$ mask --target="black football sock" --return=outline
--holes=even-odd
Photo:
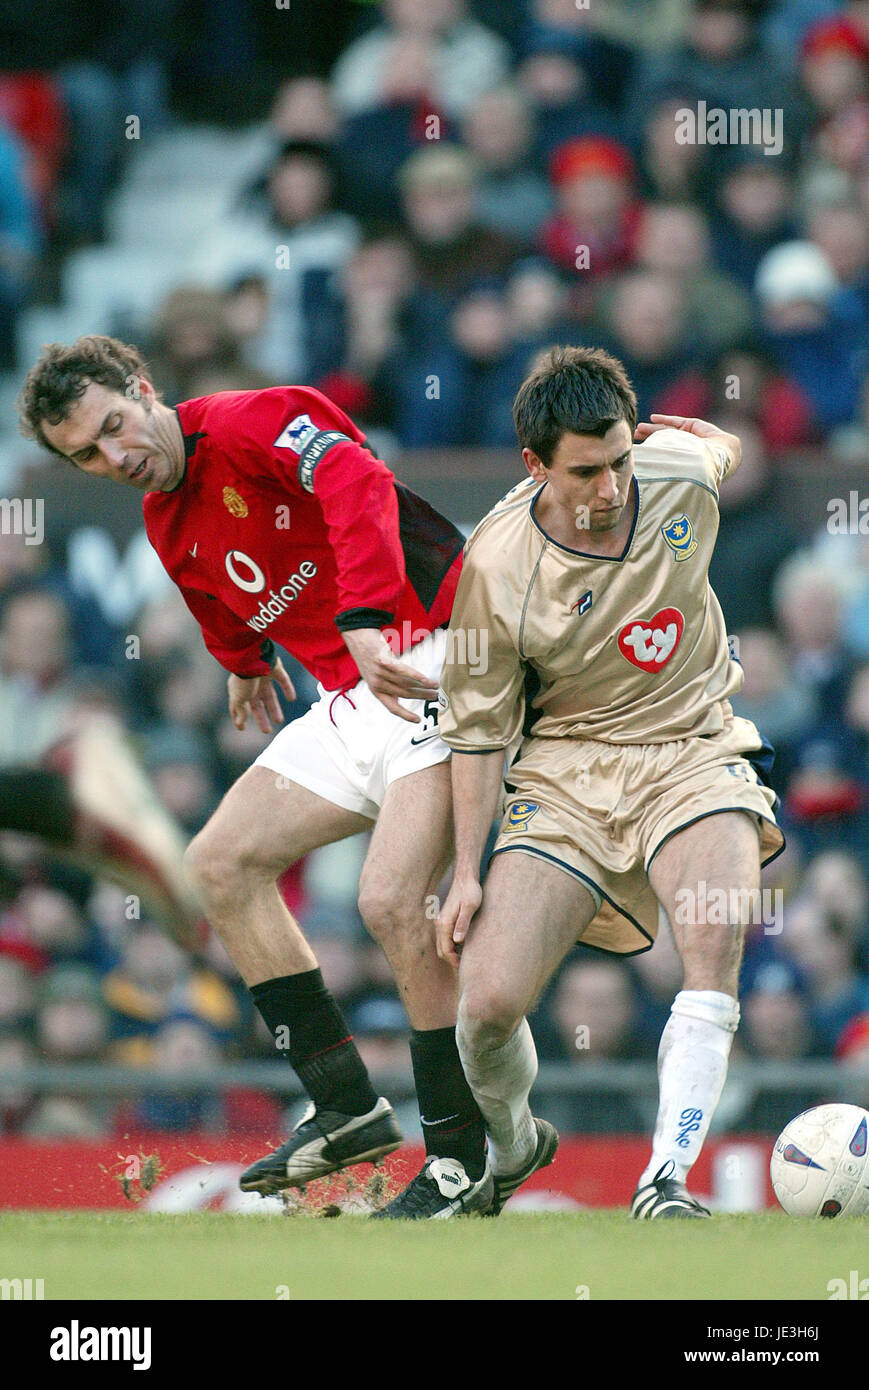
[[[274,1037],[278,1048],[288,1059],[318,1110],[332,1110],[355,1116],[363,1115],[372,1109],[378,1099],[343,1016],[318,969],[277,978],[250,987],[254,1002]]]
[[[485,1165],[485,1123],[464,1074],[457,1047],[454,1027],[438,1029],[411,1032],[410,1046],[415,1084],[420,1110],[426,1153],[440,1158],[449,1157],[460,1161],[473,1181],[482,1177]]]
[[[0,829],[37,835],[54,843],[68,845],[73,842],[75,816],[67,780],[57,772],[34,769],[16,769],[0,772]]]

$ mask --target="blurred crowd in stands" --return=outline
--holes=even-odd
[[[383,4],[296,5],[256,19],[244,0],[205,7],[169,0],[54,5],[0,1],[0,371],[19,371],[13,326],[24,305],[51,291],[43,267],[103,237],[105,203],[137,147],[123,135],[130,112],[155,132],[190,120],[248,122],[249,157],[230,209],[198,250],[199,281],[178,286],[155,308],[142,345],[166,401],[293,380],[319,386],[400,462],[402,448],[513,447],[511,397],[538,349],[558,340],[606,346],[626,363],[641,409],[707,417],[743,438],[743,468],[721,491],[721,531],[711,576],[747,674],[735,710],[753,719],[778,750],[773,777],[790,846],[763,878],[772,909],[749,933],[737,1057],[789,1061],[824,1057],[869,1072],[869,502],[843,535],[821,515],[800,531],[783,506],[783,463],[806,450],[869,498],[869,5],[818,0],[589,0],[384,0]],[[155,924],[129,916],[124,892],[47,861],[26,841],[5,835],[0,858],[0,1071],[35,1058],[58,1062],[112,1059],[169,1073],[274,1051],[218,942],[194,963]],[[226,715],[224,678],[175,592],[166,586],[123,629],[75,590],[61,555],[0,535],[0,763],[40,759],[72,708],[111,709],[130,728],[163,800],[192,834],[266,741],[256,729],[237,734]],[[652,952],[627,963],[576,951],[532,1018],[543,1060],[651,1059],[681,971],[666,931]],[[323,969],[373,1067],[407,1066],[406,1021],[380,950],[366,939],[354,903],[362,848],[353,840],[315,854],[287,874],[282,889],[314,941]],[[275,1129],[279,1102],[253,1093],[109,1103],[38,1096],[0,1089],[0,1133],[103,1133],[122,1126]],[[676,140],[679,110],[780,112],[777,147]],[[620,1101],[565,1100],[562,1122],[573,1128],[645,1128]],[[729,1128],[769,1128],[788,1116],[730,1090]],[[294,666],[298,713],[312,697],[312,682]],[[123,645],[130,631],[141,640],[135,661]]]

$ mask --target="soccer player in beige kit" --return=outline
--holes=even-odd
[[[456,855],[454,881],[437,923],[439,951],[460,969],[459,1049],[468,1080],[487,1123],[499,1209],[523,1179],[553,1158],[558,1135],[527,1106],[538,1063],[525,1015],[575,941],[626,956],[648,949],[655,939],[660,904],[669,918],[685,972],[658,1050],[659,1108],[651,1155],[630,1207],[640,1219],[709,1215],[684,1187],[721,1094],[739,1014],[738,984],[744,929],[762,867],[784,844],[774,817],[775,797],[756,770],[771,750],[751,722],[734,717],[729,698],[743,683],[707,573],[718,527],[718,488],[740,464],[740,440],[701,420],[657,415],[637,427],[636,399],[620,363],[599,349],[555,347],[538,362],[517,393],[513,415],[529,478],[513,489],[478,525],[466,547],[442,678],[440,729],[452,755]],[[503,819],[483,892],[479,880],[481,854],[504,788],[505,760],[519,751],[507,772]],[[458,660],[472,634],[489,652],[473,673]]]

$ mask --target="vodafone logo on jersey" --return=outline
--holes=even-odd
[[[231,550],[226,554],[225,561],[226,570],[233,583],[244,591],[254,593],[260,592],[264,589],[266,581],[264,573],[254,560],[239,550]]]
[[[618,645],[622,654],[629,662],[647,673],[653,674],[661,670],[668,663],[679,644],[684,628],[684,616],[678,609],[669,607],[659,610],[648,619],[636,618],[627,623],[618,634]]]
[[[297,569],[277,591],[273,588],[269,590],[267,597],[260,605],[258,612],[245,621],[256,631],[263,631],[286,611],[289,604],[295,601],[318,571],[317,565],[311,561],[303,560]],[[260,593],[266,588],[266,579],[263,571],[253,559],[240,550],[232,550],[226,553],[225,564],[228,575],[236,586],[249,593]]]

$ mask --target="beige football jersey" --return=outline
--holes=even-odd
[[[634,448],[634,482],[638,503],[634,526],[621,559],[583,555],[580,529],[574,551],[549,538],[536,520],[534,503],[542,486],[529,478],[509,492],[479,524],[468,541],[453,613],[442,682],[440,731],[448,746],[459,751],[495,750],[513,745],[522,731],[527,667],[535,672],[541,685],[533,703],[533,736],[585,738],[620,744],[653,743],[722,731],[727,711],[726,701],[742,684],[742,667],[731,657],[722,611],[707,578],[718,526],[718,486],[728,461],[725,452],[685,432],[667,428]]]

